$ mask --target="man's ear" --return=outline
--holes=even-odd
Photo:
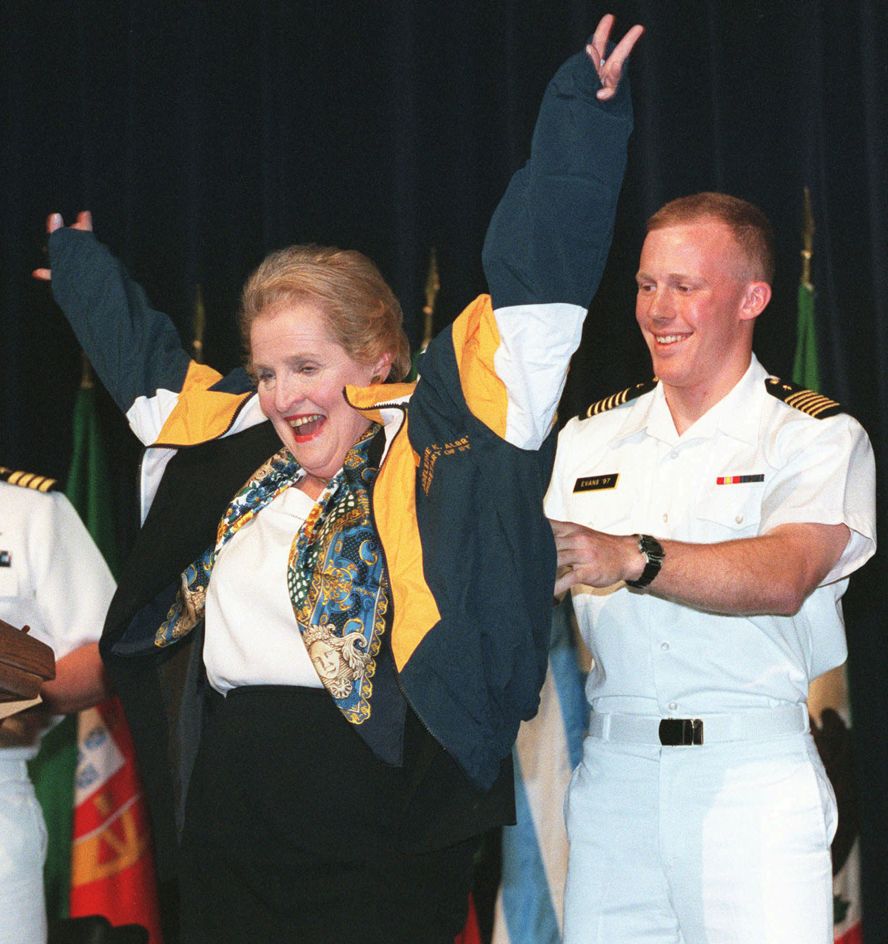
[[[741,304],[740,315],[741,320],[752,320],[758,317],[769,304],[772,294],[771,286],[767,282],[761,281],[755,281],[747,284],[743,300]]]

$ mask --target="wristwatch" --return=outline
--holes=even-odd
[[[626,585],[636,588],[643,588],[649,585],[659,573],[665,556],[665,552],[661,544],[651,535],[637,535],[639,553],[645,558],[645,567],[640,577],[636,580],[625,580]]]

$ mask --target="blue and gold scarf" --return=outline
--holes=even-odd
[[[346,719],[355,726],[379,758],[389,763],[400,763],[405,704],[397,682],[390,644],[391,601],[384,554],[372,520],[371,492],[378,470],[385,437],[380,427],[374,424],[348,453],[342,467],[322,492],[305,522],[294,537],[288,557],[287,586],[297,625],[319,678]],[[155,636],[155,646],[162,647],[186,636],[203,616],[207,589],[216,557],[229,540],[286,489],[300,482],[306,475],[290,452],[284,447],[257,470],[233,498],[219,524],[215,546],[209,548],[183,572],[177,597]]]

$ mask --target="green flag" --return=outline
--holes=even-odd
[[[803,197],[803,227],[802,270],[798,292],[797,339],[792,374],[793,382],[814,391],[820,391],[820,383],[816,336],[815,307],[815,292],[811,277],[811,266],[815,228],[811,198],[809,188],[805,186]]]
[[[813,285],[804,279],[799,284],[798,295],[797,341],[792,373],[792,378],[794,382],[812,390],[820,391],[820,384],[816,337],[815,310],[815,295]]]
[[[71,881],[71,846],[74,800],[74,780],[77,761],[77,716],[69,716],[44,736],[39,754],[29,765],[29,772],[47,824],[48,845],[44,877],[48,919],[68,917]],[[104,484],[108,481],[107,459],[100,434],[96,404],[96,390],[86,375],[75,403],[73,427],[74,446],[66,491],[66,495],[81,517],[112,571],[116,576],[117,560],[113,527]]]
[[[85,381],[78,393],[74,411],[73,434],[74,447],[67,480],[66,495],[80,515],[115,578],[118,574],[118,557],[112,516],[108,498],[109,469],[96,406],[96,388],[90,383]]]

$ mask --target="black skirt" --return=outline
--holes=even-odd
[[[473,857],[482,831],[514,820],[511,764],[507,761],[492,791],[478,792],[415,717],[408,711],[403,767],[391,767],[376,759],[324,690],[274,686],[235,689],[226,699],[214,698],[191,780],[182,845],[182,944],[273,944],[295,942],[317,944],[451,944],[465,920]]]

